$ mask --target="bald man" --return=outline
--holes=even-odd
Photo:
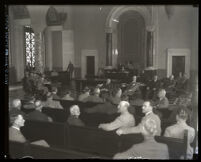
[[[25,116],[25,114],[22,110],[21,112],[21,104],[22,106],[21,101],[20,99],[14,99],[11,104],[11,109],[10,107],[9,113],[10,115],[15,114],[20,114],[24,116]]]
[[[118,106],[117,109],[118,107],[118,112],[122,114],[113,121],[114,122],[108,123],[100,124],[98,128],[100,128],[107,131],[111,131],[119,128],[124,128],[131,127],[135,126],[135,120],[133,115],[128,112],[128,107],[131,105],[126,101],[121,101]]]
[[[153,111],[153,106],[151,102],[150,101],[146,101],[144,103],[143,102],[142,111],[145,115],[142,119],[140,123],[136,126],[134,127],[124,128],[120,128],[115,132],[119,135],[126,134],[138,133],[142,133],[142,131],[144,123],[147,119],[151,119],[155,121],[156,122],[157,130],[157,131],[156,135],[160,136],[161,134],[161,121],[159,117],[157,116],[159,115],[154,114]]]

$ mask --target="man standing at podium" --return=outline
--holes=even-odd
[[[67,72],[69,72],[70,80],[72,79],[73,74],[74,70],[74,66],[71,62],[70,60],[68,67],[67,68]]]

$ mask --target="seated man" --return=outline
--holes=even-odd
[[[103,91],[110,91],[112,88],[111,78],[110,80],[109,78],[105,81],[107,82],[102,85],[104,86],[101,86],[100,90]]]
[[[27,115],[27,119],[31,120],[35,120],[44,121],[51,122],[53,121],[52,118],[43,113],[42,112],[42,108],[43,108],[42,104],[40,100],[36,100],[38,101],[35,101],[35,110],[31,112]]]
[[[103,103],[103,99],[101,98],[100,97],[100,89],[99,88],[95,88],[92,95],[88,96],[87,98],[83,99],[83,102],[90,102]]]
[[[21,134],[20,128],[25,125],[24,124],[25,121],[22,115],[20,114],[11,114],[10,117],[10,123],[11,127],[9,129],[9,140],[13,141],[22,142],[22,143],[26,142],[26,140],[22,133]]]
[[[159,90],[158,94],[158,98],[160,98],[156,101],[155,105],[156,103],[156,108],[159,109],[161,109],[168,108],[169,104],[169,102],[166,96],[166,92],[165,89],[160,89],[162,90]]]
[[[47,95],[47,100],[43,102],[43,106],[46,107],[52,108],[63,109],[63,108],[60,103],[61,102],[53,100],[53,96],[51,92],[48,92]]]
[[[75,98],[71,97],[71,91],[69,90],[65,90],[64,95],[62,98],[62,100],[66,100],[73,101],[74,99]]]
[[[90,96],[90,89],[87,87],[85,87],[82,94],[79,95],[78,100],[78,101],[82,101],[86,98]]]
[[[51,90],[53,97],[53,99],[59,99],[61,98],[57,95],[58,91],[57,87],[52,87]]]
[[[175,87],[176,83],[175,78],[174,80],[174,75],[170,75],[169,79],[168,77],[167,79],[164,83],[163,87],[169,91],[173,89]]]
[[[166,97],[166,93],[165,89],[160,89],[162,90],[159,90],[158,94],[158,98],[160,99],[156,100],[155,104],[155,108],[154,111],[161,119],[164,118],[168,118],[170,114],[170,110],[168,109],[169,107],[169,102],[167,98]]]
[[[21,104],[22,106],[21,101],[20,99],[14,99],[12,102],[11,108],[9,108],[9,115],[14,114],[20,114],[24,116],[25,116],[25,114],[22,110],[21,112]]]
[[[195,137],[195,129],[189,126],[186,122],[188,118],[188,110],[184,107],[180,107],[177,112],[177,113],[176,117],[177,123],[173,125],[166,128],[164,135],[166,137],[170,137],[183,139],[184,137],[184,130],[188,130],[188,134],[187,151],[187,159],[192,159],[193,155],[193,149],[190,144],[192,143]],[[181,158],[183,158],[182,156]]]
[[[114,157],[114,159],[169,159],[169,154],[167,145],[165,144],[160,143],[156,142],[154,137],[157,133],[157,126],[155,121],[151,119],[147,119],[143,124],[142,126],[142,130],[141,132],[144,138],[144,140],[143,142],[138,144],[134,144],[131,148],[124,152],[116,154]]]
[[[128,96],[135,95],[137,98],[137,96],[141,96],[141,92],[140,87],[142,85],[144,85],[138,82],[137,81],[137,76],[133,76],[132,81],[130,84],[128,84],[126,89],[124,93],[124,95],[130,95]]]
[[[107,131],[111,131],[119,128],[124,128],[131,127],[135,126],[135,120],[133,116],[133,115],[128,112],[128,107],[131,105],[126,101],[121,101],[118,106],[118,112],[122,114],[113,121],[114,122],[104,124],[100,124],[99,127],[100,128]]]
[[[106,102],[103,104],[99,104],[91,108],[86,109],[85,111],[88,113],[100,113],[113,114],[117,112],[116,104],[117,105],[119,104],[121,100],[121,96],[122,92],[120,88],[116,89],[115,88],[112,92],[112,96],[110,96],[106,98]]]
[[[23,107],[25,109],[34,109],[35,108],[34,104],[35,100],[35,97],[33,96],[25,96],[25,101]]]
[[[9,129],[9,140],[12,141],[21,142],[23,143],[28,142],[21,132],[20,129],[20,128],[24,126],[24,123],[25,121],[22,115],[20,114],[12,114],[10,117],[10,123],[11,127]],[[35,141],[30,144],[32,144],[41,145],[39,146],[49,147],[48,143],[46,141],[42,140],[37,140],[39,141]]]
[[[79,105],[72,105],[70,108],[70,115],[67,120],[67,123],[70,125],[81,126],[85,126],[85,124],[81,121],[83,120],[79,119],[80,114],[80,110],[78,106]]]
[[[145,98],[148,99],[152,99],[156,98],[156,93],[157,91],[160,87],[160,80],[159,82],[158,77],[159,76],[155,75],[153,80],[152,80],[147,83],[146,91],[145,94],[146,92]]]
[[[142,119],[140,123],[137,126],[128,128],[121,128],[116,131],[117,134],[120,135],[125,134],[140,133],[142,132],[142,128],[144,123],[147,119],[151,119],[155,121],[157,127],[157,131],[156,135],[159,135],[160,137],[161,131],[161,121],[159,117],[157,116],[159,115],[154,114],[153,111],[153,106],[151,102],[150,101],[146,101],[143,103],[142,110],[142,111],[145,115]]]

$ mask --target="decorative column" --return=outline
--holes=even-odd
[[[44,69],[42,55],[44,55],[42,45],[43,44],[42,37],[42,32],[35,32],[35,70],[37,73],[41,73],[41,75],[44,71]]]
[[[154,27],[153,26],[149,26],[146,28],[147,32],[147,52],[146,50],[147,56],[147,61],[146,59],[147,63],[146,62],[147,66],[148,67],[153,66],[153,39],[154,31],[153,33]]]
[[[109,29],[107,29],[106,34],[106,66],[112,66],[112,31],[109,27]]]
[[[32,6],[27,6],[28,9],[30,14],[31,22],[31,27],[33,28],[35,36],[35,69],[37,73],[43,73],[44,71],[43,57],[44,55],[44,45],[43,32],[46,26],[45,18],[46,14],[46,12],[49,6],[45,6],[36,5]]]

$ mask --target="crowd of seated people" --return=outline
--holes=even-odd
[[[165,130],[164,136],[169,137],[182,138],[181,132],[185,129],[189,128],[189,136],[191,136],[190,142],[194,139],[193,131],[186,123],[187,118],[178,114],[179,108],[177,105],[186,104],[190,105],[190,101],[186,99],[187,97],[183,100],[187,102],[179,102],[184,94],[183,91],[179,91],[179,87],[178,84],[187,84],[186,76],[175,80],[173,75],[168,78],[159,80],[156,74],[153,79],[145,82],[141,77],[133,76],[132,81],[128,84],[119,84],[119,88],[114,88],[111,79],[107,79],[106,84],[98,85],[92,89],[85,87],[82,93],[75,98],[72,97],[70,90],[67,90],[65,96],[57,96],[57,87],[53,87],[49,90],[44,86],[43,94],[38,96],[36,92],[38,90],[35,85],[27,82],[32,77],[27,77],[23,84],[30,86],[29,90],[25,85],[24,89],[27,93],[32,95],[27,95],[28,98],[22,107],[35,110],[27,114],[27,118],[31,120],[43,120],[49,122],[53,121],[50,117],[42,113],[42,107],[45,107],[59,109],[63,109],[63,108],[59,100],[80,101],[84,103],[91,102],[97,103],[97,105],[93,107],[85,109],[84,113],[88,114],[97,113],[101,113],[109,115],[119,113],[120,115],[114,120],[108,123],[104,123],[104,122],[97,127],[106,131],[115,131],[117,135],[140,133],[144,136],[145,141],[139,145],[135,145],[126,152],[117,154],[114,158],[120,158],[138,157],[139,153],[138,149],[143,149],[140,155],[144,158],[168,159],[167,146],[157,143],[153,138],[155,135],[162,136],[161,123],[165,117],[159,111],[166,109],[172,112],[170,117],[175,118],[176,124],[169,127]],[[82,127],[86,126],[85,122],[80,119],[80,109],[78,105],[73,105],[69,108],[70,114],[66,120],[66,123],[70,125],[82,126]],[[137,114],[128,112],[128,109],[131,105],[140,106],[144,115],[141,119],[140,123],[136,125],[135,119]],[[20,112],[21,103],[20,100],[14,100],[10,114],[14,114],[15,110]],[[170,104],[166,95],[167,91],[170,94],[177,94],[177,100],[175,97],[174,107]],[[174,127],[181,127],[180,135],[176,135],[171,131],[176,132]],[[162,152],[159,154],[155,154],[152,152],[158,152],[156,148]],[[189,152],[192,152],[189,145]],[[35,90],[30,92],[30,88]],[[39,84],[39,87],[44,85]]]

